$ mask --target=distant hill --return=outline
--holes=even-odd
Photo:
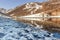
[[[0,8],[0,12],[5,13],[7,12],[7,10],[3,8]]]

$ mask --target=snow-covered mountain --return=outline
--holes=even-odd
[[[52,11],[53,10],[57,10],[55,9],[60,8],[60,1],[58,2],[43,2],[41,3],[37,2],[33,2],[27,3],[23,5],[17,7],[6,15],[15,16],[22,16],[27,15],[36,14],[44,12],[48,12],[47,13]]]
[[[0,12],[5,13],[7,12],[7,10],[3,8],[0,8]]]
[[[35,16],[38,17],[39,16],[39,17],[42,17],[41,20],[49,20],[50,19],[50,17],[48,18],[48,16],[53,16],[53,15],[56,16],[56,15],[55,15],[56,13],[54,14],[55,10],[59,10],[60,7],[60,3],[59,2],[43,2],[43,3],[39,3],[39,2],[30,2],[30,3],[26,3],[26,4],[17,7],[13,10],[7,13],[7,15],[12,16],[13,18],[15,18],[15,19],[20,19],[21,16],[28,17],[29,16],[29,17],[35,17]],[[50,21],[56,21],[56,20],[52,19]],[[36,20],[36,19],[32,19],[32,20]],[[40,20],[40,19],[37,19],[37,20]],[[36,16],[35,14],[37,14]],[[59,14],[59,13],[58,14]],[[58,15],[57,16],[58,16]],[[47,17],[47,18],[46,17]],[[58,22],[58,21],[57,22]]]
[[[43,7],[43,3],[39,3],[39,2],[31,2],[31,3],[26,3],[26,4],[22,5],[14,9],[14,10],[11,11],[12,11],[7,13],[7,15],[12,16],[15,20],[20,20],[20,18],[21,16],[27,16],[27,15],[30,16],[31,15],[31,17],[33,16],[34,18],[35,16],[37,17],[37,16],[39,17],[42,16],[43,17],[43,16],[47,16],[47,15],[43,15],[44,7]],[[43,18],[41,18],[41,20],[43,20]],[[37,20],[40,20],[40,19],[37,19]],[[47,20],[47,19],[44,19],[44,20]],[[36,14],[36,15],[33,15]],[[33,19],[36,20],[36,19]],[[41,13],[42,12],[42,13]]]
[[[30,2],[32,3],[28,3],[16,8],[10,12],[9,11],[8,15],[13,16],[21,16],[26,15],[35,14],[41,12],[43,10],[39,10],[44,8],[42,7],[41,3]]]
[[[13,10],[15,9],[8,9],[6,13],[8,13],[12,11]]]

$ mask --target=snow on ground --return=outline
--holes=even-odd
[[[52,35],[55,35],[47,31],[45,31],[37,27],[33,27],[29,24],[28,24],[21,22],[14,21],[14,20],[1,17],[0,18],[0,40],[60,40]]]

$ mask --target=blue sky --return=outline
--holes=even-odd
[[[2,8],[9,9],[14,8],[19,5],[22,5],[28,2],[42,2],[44,0],[0,0],[0,8]]]

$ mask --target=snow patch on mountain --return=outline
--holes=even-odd
[[[25,8],[23,8],[23,10],[29,9],[27,11],[31,11],[31,13],[35,13],[38,9],[42,9],[42,5],[40,5],[36,3],[31,2],[31,3],[28,3],[25,5]],[[33,9],[34,9],[34,10]],[[33,11],[32,11],[33,10]]]

